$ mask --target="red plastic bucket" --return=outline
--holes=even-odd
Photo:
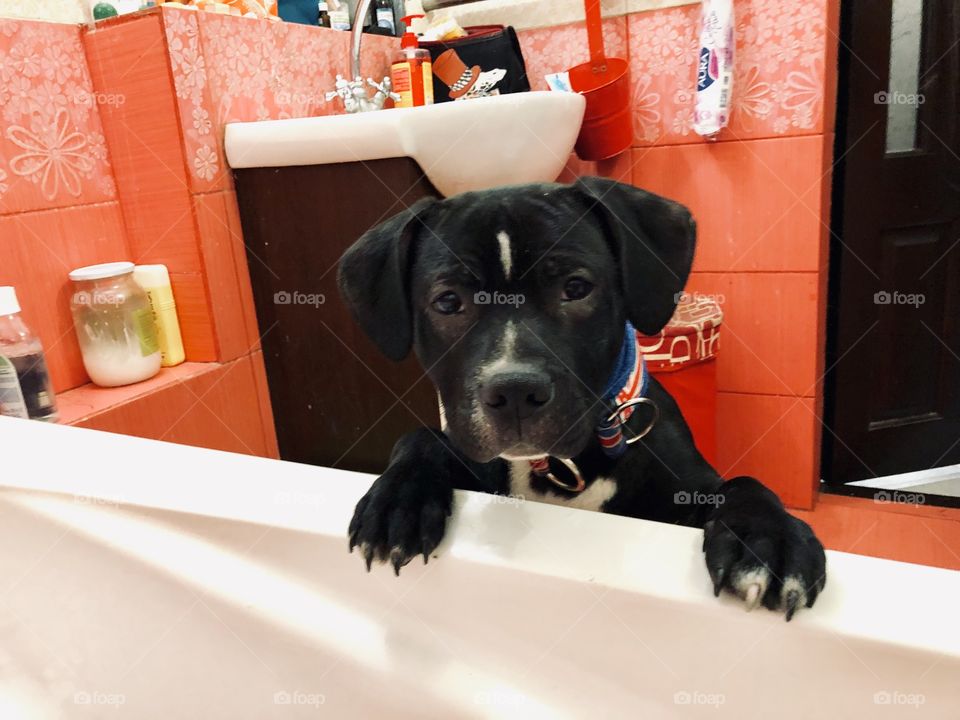
[[[600,7],[600,0],[586,0],[586,20],[591,61],[570,69],[568,73],[572,89],[586,97],[586,109],[582,128],[575,148],[578,156],[584,160],[601,160],[620,154],[631,146],[633,138],[630,104],[627,61],[620,58],[607,58],[605,54]]]

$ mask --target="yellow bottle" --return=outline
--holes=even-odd
[[[153,310],[157,328],[163,367],[173,367],[185,361],[185,355],[176,308],[168,271],[165,265],[137,265],[134,271],[134,279],[146,292]]]

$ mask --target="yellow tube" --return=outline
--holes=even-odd
[[[163,265],[137,265],[134,271],[134,279],[146,292],[152,307],[156,323],[163,367],[173,367],[185,361],[185,355],[175,302],[167,268]]]

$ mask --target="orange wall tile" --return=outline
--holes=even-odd
[[[181,139],[176,120],[175,94],[169,71],[159,14],[149,14],[130,22],[110,26],[85,34],[85,43],[94,82],[101,91],[123,97],[125,102],[103,109],[103,122],[114,165],[122,205],[136,261],[162,263],[175,273],[201,272],[201,260],[195,237],[188,183],[181,148]]]
[[[125,98],[124,102],[104,111],[104,126],[114,165],[134,261],[141,263],[162,263],[170,270],[178,307],[187,358],[192,361],[211,361],[219,359],[194,207],[192,203],[177,114],[176,93],[168,62],[166,39],[161,22],[161,16],[158,12],[144,15],[123,23],[111,24],[86,34],[84,39],[93,78],[100,90]]]
[[[187,175],[192,192],[210,192],[228,187],[232,179],[225,162],[221,145],[222,127],[218,120],[217,111],[210,94],[208,78],[211,73],[221,71],[205,62],[200,33],[201,14],[191,10],[163,7],[159,16],[163,25],[166,42],[167,61],[176,92],[177,116],[176,120],[182,139],[182,148]]]
[[[232,360],[247,353],[252,349],[247,342],[246,320],[235,261],[232,236],[227,213],[224,193],[220,192],[194,196],[203,259],[215,329],[220,362]]]
[[[809,523],[827,548],[841,551],[946,568],[960,571],[960,510],[946,508],[880,505],[869,499],[822,495],[812,512],[799,511],[794,513]]]
[[[822,157],[822,142],[819,135],[749,142],[667,146],[634,150],[633,184],[683,203],[689,207],[698,223],[698,245],[693,270],[706,271],[816,271],[821,267],[822,203],[824,194],[829,188],[829,167],[825,178]],[[823,222],[829,225],[829,214]]]
[[[248,259],[246,246],[243,236],[237,198],[233,191],[229,191],[224,194],[224,199],[233,253],[241,306],[244,316],[246,346],[248,350],[261,348],[261,335],[258,325],[248,264]]]
[[[817,383],[819,303],[819,279],[816,273],[695,273],[688,284],[688,290],[712,296],[720,303],[724,316],[718,360],[718,382],[721,390],[733,392],[813,396]]]
[[[172,273],[170,274],[184,346],[187,350],[187,359],[194,362],[210,362],[218,359],[218,350],[213,325],[205,277],[200,273]]]
[[[266,456],[279,459],[280,457],[271,402],[262,352],[258,351],[250,354],[252,375],[257,389],[258,401],[263,431]]]
[[[802,398],[720,392],[718,399],[717,424],[717,469],[724,478],[746,475],[754,476],[775,491],[789,507],[813,508],[819,473],[819,446],[817,442],[820,423],[815,413],[815,402],[810,398]]]
[[[0,78],[2,82],[0,99],[0,215],[61,207],[106,202],[117,198],[101,127],[100,110],[111,99],[95,95],[82,48],[80,26],[0,18]]]
[[[167,384],[135,399],[112,407],[103,412],[76,422],[77,426],[214,449],[260,456],[276,456],[266,443],[267,431],[264,427],[252,359],[248,356],[223,365],[211,365],[202,372],[194,373],[177,382]]]

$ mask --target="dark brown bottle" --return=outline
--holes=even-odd
[[[329,8],[326,0],[319,0],[318,7],[319,16],[318,21],[319,26],[329,28],[331,27],[331,20],[329,14]]]

